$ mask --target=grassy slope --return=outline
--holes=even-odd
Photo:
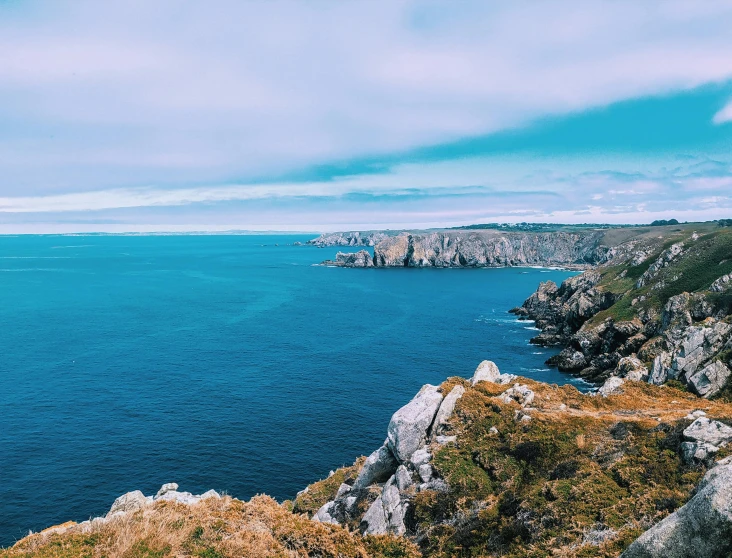
[[[641,264],[633,266],[629,263],[603,268],[603,277],[598,287],[623,296],[616,304],[598,314],[591,320],[589,325],[599,324],[608,317],[618,320],[629,320],[636,316],[640,309],[654,308],[659,309],[673,296],[686,292],[691,293],[708,289],[712,282],[721,276],[732,272],[732,229],[715,227],[707,225],[703,227],[663,227],[668,230],[663,234],[650,233],[646,235],[647,240],[655,241],[653,254]],[[667,267],[663,268],[650,283],[640,288],[636,288],[636,282],[661,254],[665,250],[675,243],[684,241],[684,252],[677,260]],[[710,296],[715,302],[732,306],[729,293]],[[631,301],[645,297],[643,301],[633,306]],[[696,240],[692,240],[692,235],[695,231],[699,236]]]
[[[406,540],[389,537],[362,537],[340,527],[312,522],[307,516],[291,513],[267,496],[259,496],[246,503],[226,497],[220,500],[209,499],[192,506],[168,502],[159,502],[144,510],[133,513],[85,532],[78,526],[63,528],[58,533],[53,529],[27,537],[10,549],[0,550],[0,558],[145,558],[188,557],[211,558],[258,557],[290,558],[299,557],[366,558],[372,556],[388,558],[414,558],[418,555],[414,546]]]
[[[580,557],[614,557],[648,527],[687,501],[705,470],[684,465],[679,456],[680,433],[691,421],[684,416],[701,407],[712,417],[732,423],[732,405],[702,400],[682,391],[640,383],[625,384],[625,393],[608,398],[584,396],[571,386],[558,387],[521,379],[537,393],[529,424],[515,421],[518,405],[503,403],[494,397],[508,387],[483,382],[472,388],[464,379],[453,378],[442,384],[445,392],[458,382],[466,387],[466,393],[458,403],[451,425],[458,444],[435,449],[433,464],[450,486],[449,493],[421,492],[414,501],[412,521],[424,555],[437,557],[480,556],[535,557],[555,556]],[[321,504],[333,498],[337,489],[319,482],[311,487]],[[720,458],[732,451],[723,449]],[[493,426],[499,434],[490,433]]]

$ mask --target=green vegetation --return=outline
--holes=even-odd
[[[659,226],[678,225],[679,221],[675,219],[671,219],[669,220],[654,220],[651,224],[651,226]]]
[[[450,486],[449,493],[419,493],[415,499],[415,520],[424,555],[444,557],[502,556],[513,557],[541,557],[550,555],[615,557],[642,532],[646,522],[659,520],[685,502],[703,474],[702,468],[685,466],[679,456],[680,433],[690,422],[683,417],[699,400],[678,390],[641,384],[628,384],[625,394],[606,399],[585,397],[569,386],[560,387],[524,381],[537,393],[530,423],[515,420],[516,407],[492,397],[506,387],[485,383],[469,389],[458,403],[453,425],[460,443],[437,450],[432,463]],[[707,413],[732,417],[732,409],[709,402]]]

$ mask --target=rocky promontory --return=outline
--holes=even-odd
[[[325,233],[314,239],[308,241],[307,244],[319,247],[344,246],[367,246],[372,247],[383,240],[396,233],[390,233],[383,231],[360,232],[355,231],[353,232],[345,232]]]
[[[551,282],[542,283],[536,292],[514,311],[519,316],[533,320],[542,331],[533,341],[536,345],[563,345],[562,353],[548,361],[560,369],[599,382],[613,376],[647,381],[654,384],[676,382],[700,396],[708,398],[724,394],[732,374],[732,283],[729,278],[732,270],[732,233],[727,229],[706,231],[704,235],[689,226],[666,236],[632,241],[618,246],[612,261],[565,281],[559,286]]]

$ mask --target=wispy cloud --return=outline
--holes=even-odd
[[[374,195],[386,216],[389,195],[401,203],[419,191],[411,216],[436,215],[447,197],[482,201],[487,207],[466,209],[455,202],[445,207],[442,221],[539,212],[543,216],[568,205],[580,212],[624,197],[675,199],[665,193],[705,188],[713,198],[730,169],[700,169],[696,184],[690,175],[681,184],[652,173],[640,162],[641,179],[604,175],[596,168],[586,175],[580,167],[542,174],[541,163],[524,157],[518,172],[510,162],[466,161],[464,152],[444,157],[446,165],[407,164],[409,158],[335,180],[281,178],[315,166],[360,159],[383,160],[421,148],[512,129],[553,116],[570,115],[625,100],[682,91],[732,80],[732,6],[727,2],[690,3],[684,0],[597,2],[514,2],[502,4],[469,1],[450,4],[412,0],[334,3],[325,1],[236,2],[232,0],[181,4],[172,0],[116,2],[28,0],[0,5],[0,215],[76,213],[122,211],[126,221],[184,219],[179,213],[194,208],[213,225],[230,218],[255,222],[263,211],[270,223],[292,221],[292,215],[309,211],[299,222],[315,225],[333,220],[323,208],[351,212],[348,195]],[[732,119],[730,104],[713,117],[717,124]],[[320,198],[321,204],[291,206],[291,199]],[[227,212],[226,205],[245,203],[236,214]],[[130,214],[131,209],[149,208],[143,216]],[[703,120],[711,126],[713,108]]]

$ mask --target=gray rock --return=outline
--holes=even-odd
[[[710,287],[709,291],[716,292],[722,292],[731,287],[732,287],[732,274],[727,274],[714,281]]]
[[[621,556],[622,558],[721,558],[732,554],[732,466],[728,461],[711,469],[705,476],[696,494],[689,502],[641,535]]]
[[[692,441],[708,443],[718,447],[723,446],[732,440],[732,428],[718,421],[710,419],[706,417],[699,417],[683,431],[684,437]]]
[[[434,418],[443,399],[436,386],[425,385],[413,399],[394,414],[389,422],[387,443],[389,448],[400,463],[407,463],[415,451],[424,445]]]
[[[438,444],[443,445],[451,443],[455,443],[458,437],[454,435],[450,436],[438,435],[435,440]]]
[[[169,491],[156,498],[156,500],[168,501],[172,501],[177,502],[183,504],[189,505],[197,503],[201,500],[201,496],[194,495],[189,492],[185,492]]]
[[[718,393],[726,384],[732,372],[725,364],[719,361],[715,361],[708,364],[701,369],[697,371],[688,378],[688,382],[695,392],[702,397],[708,398]]]
[[[414,452],[410,459],[412,466],[415,470],[418,470],[420,466],[424,464],[429,462],[431,458],[431,454],[427,448],[421,448]]]
[[[497,397],[497,398],[505,403],[515,402],[524,407],[529,405],[533,402],[535,395],[533,391],[525,385],[517,383]]]
[[[396,470],[399,464],[393,453],[386,443],[371,454],[366,460],[354,484],[355,488],[365,488],[369,485],[387,480]]]
[[[200,495],[200,499],[202,500],[212,498],[220,499],[221,498],[220,494],[216,491],[212,489],[207,491]]]
[[[155,497],[157,498],[168,492],[174,491],[178,491],[179,485],[176,483],[165,483],[167,484],[163,484],[157,493]]]
[[[419,467],[418,473],[421,479],[426,484],[434,475],[433,467],[429,464],[424,464]]]
[[[403,499],[397,484],[396,475],[387,481],[380,496],[374,501],[364,516],[361,523],[361,529],[364,534],[375,535],[389,534],[404,535],[406,531],[406,527],[404,521],[409,505],[408,499]]]
[[[461,398],[465,391],[463,387],[457,384],[449,393],[442,402],[436,414],[432,429],[432,437],[442,434],[447,430],[449,420],[453,414],[456,403]]]
[[[648,369],[643,364],[635,355],[627,357],[623,357],[618,364],[615,371],[615,375],[619,376],[631,381],[647,381],[649,377]]]
[[[701,463],[709,464],[719,449],[717,446],[704,442],[690,442],[688,441],[681,444],[681,455],[684,462],[688,464]]]
[[[121,512],[125,513],[140,510],[148,503],[144,494],[140,490],[129,492],[117,498],[114,502],[107,515],[109,517],[114,514]]]
[[[668,372],[670,367],[671,355],[663,351],[662,353],[656,356],[654,360],[650,376],[647,382],[657,385],[663,385],[668,379]]]
[[[399,491],[402,492],[407,491],[411,487],[413,483],[411,475],[408,470],[403,464],[397,470],[394,476],[394,480]]]
[[[472,385],[474,385],[481,381],[496,382],[501,374],[497,366],[494,362],[487,360],[483,360],[479,365],[475,371],[471,381]]]
[[[338,525],[338,521],[332,516],[335,514],[335,503],[332,501],[323,505],[316,513],[313,517],[313,521],[324,523],[334,524]]]
[[[601,396],[606,397],[613,395],[622,393],[621,387],[626,381],[622,378],[613,376],[607,379],[603,385],[598,389],[598,392]]]

